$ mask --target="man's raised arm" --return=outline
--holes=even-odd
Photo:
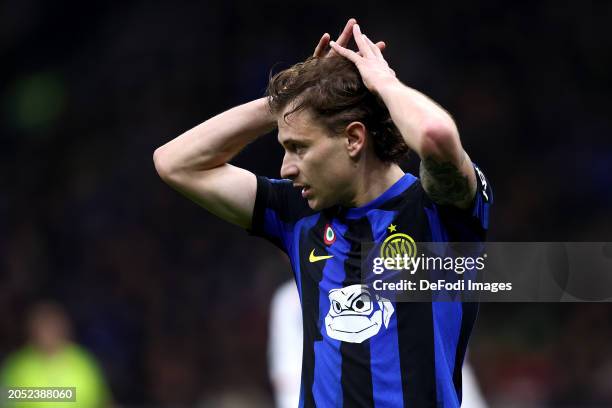
[[[461,144],[457,127],[449,114],[425,95],[404,85],[396,78],[395,73],[388,65],[378,48],[366,36],[362,34],[358,25],[353,26],[353,35],[359,49],[359,54],[338,44],[331,43],[332,49],[355,63],[367,88],[381,98],[387,107],[393,121],[399,130],[410,149],[417,153],[421,159],[420,177],[423,187],[432,200],[439,204],[467,208],[472,204],[477,188],[475,172],[472,163]]]
[[[157,149],[153,156],[156,170],[164,181],[179,192],[220,218],[244,228],[250,228],[255,201],[257,186],[255,174],[227,163],[249,143],[258,137],[276,128],[276,120],[270,112],[266,98],[261,98],[251,102],[235,107],[218,115],[191,129]]]

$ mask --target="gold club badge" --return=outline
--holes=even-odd
[[[385,259],[390,258],[396,259],[398,256],[404,258],[405,254],[409,258],[416,256],[417,252],[416,244],[412,237],[403,233],[394,233],[385,239],[381,246],[380,253],[380,257]],[[388,227],[389,232],[395,232],[397,227],[393,224]]]

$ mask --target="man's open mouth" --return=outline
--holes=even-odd
[[[299,188],[300,188],[301,193],[302,197],[306,199],[312,195],[311,188],[309,185],[303,184],[305,185],[299,184],[294,184],[294,187]]]

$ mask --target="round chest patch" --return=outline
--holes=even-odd
[[[334,243],[336,239],[336,236],[334,231],[329,224],[326,224],[325,228],[324,237],[324,241],[326,245],[330,245]]]

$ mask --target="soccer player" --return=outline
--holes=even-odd
[[[405,234],[417,242],[484,241],[492,195],[488,181],[463,149],[455,123],[447,112],[426,96],[400,82],[381,54],[386,44],[372,42],[351,18],[335,43],[324,33],[311,58],[273,76],[268,86],[267,96],[226,111],[193,128],[154,151],[155,167],[164,181],[212,213],[278,245],[290,258],[302,307],[303,329],[303,352],[300,407],[403,407],[460,406],[461,397],[461,368],[477,305],[457,302],[385,302],[375,296],[361,280],[361,251],[370,242],[380,243],[393,234]],[[227,163],[248,143],[276,128],[285,153],[281,168],[282,181],[263,178]],[[401,170],[398,163],[410,149],[421,157],[420,179]],[[359,50],[346,49],[352,35]]]

